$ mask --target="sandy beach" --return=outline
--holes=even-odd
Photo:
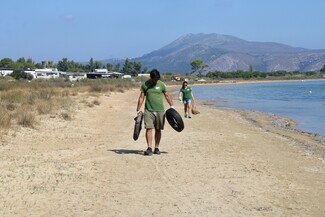
[[[280,129],[269,123],[266,117],[257,113],[248,113],[218,108],[212,108],[202,103],[197,105],[201,113],[190,119],[184,119],[185,129],[179,133],[172,129],[167,123],[162,134],[161,155],[143,156],[146,145],[143,129],[137,142],[132,139],[136,106],[139,90],[135,89],[121,93],[112,93],[97,97],[101,105],[88,107],[81,103],[75,106],[71,120],[65,120],[56,116],[43,116],[35,129],[21,128],[7,132],[1,136],[0,151],[1,162],[0,185],[0,216],[138,216],[273,216],[325,216],[325,147],[305,134]],[[174,98],[175,109],[183,115],[182,104]]]

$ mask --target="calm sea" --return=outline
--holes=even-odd
[[[306,80],[300,81],[278,82],[262,83],[240,84],[235,84],[208,86],[198,86],[192,87],[194,95],[197,100],[212,100],[230,102],[235,102],[233,103],[218,104],[214,105],[223,107],[268,112],[290,118],[298,123],[297,128],[325,136],[325,80],[310,81]]]

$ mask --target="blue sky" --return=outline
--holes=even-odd
[[[235,36],[248,41],[271,42],[276,42],[298,47],[313,49],[325,49],[325,21],[325,0],[113,0],[11,0],[1,2],[0,23],[0,59],[8,57],[16,61],[19,57],[32,58],[36,63],[46,59],[56,62],[64,58],[76,61],[87,61],[91,58],[98,60],[113,58],[127,58],[138,57],[167,45],[182,35],[190,33],[215,33]]]

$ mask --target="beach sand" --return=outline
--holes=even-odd
[[[76,107],[71,120],[64,120],[55,116],[42,117],[35,129],[21,128],[7,132],[1,136],[0,153],[1,160],[0,187],[0,216],[147,216],[308,216],[325,216],[325,174],[324,147],[303,134],[281,130],[268,123],[265,117],[257,113],[243,113],[231,110],[215,108],[198,104],[201,113],[189,119],[184,119],[185,129],[180,133],[173,130],[167,122],[162,133],[161,155],[143,156],[146,145],[143,129],[137,142],[132,139],[136,106],[139,89],[118,93],[113,93],[97,98],[101,105],[88,107],[81,103]],[[175,99],[175,108],[183,116],[182,104]]]

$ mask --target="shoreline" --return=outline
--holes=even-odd
[[[325,136],[320,134],[300,129],[296,127],[297,123],[293,120],[287,117],[268,112],[262,112],[254,110],[250,110],[229,108],[221,106],[217,107],[214,105],[221,104],[225,104],[224,102],[220,102],[211,100],[197,100],[197,105],[201,106],[205,106],[214,109],[229,110],[237,113],[241,115],[245,119],[255,126],[256,126],[268,132],[271,132],[288,138],[297,142],[307,151],[316,156],[320,158],[325,162]],[[316,149],[317,145],[321,145],[321,147]],[[230,103],[235,103],[233,102],[227,102]]]
[[[265,130],[291,139],[295,141],[304,148],[304,150],[320,158],[325,162],[325,137],[317,133],[314,133],[300,129],[295,127],[296,124],[295,121],[289,118],[270,113],[255,111],[249,111],[237,109],[233,110],[237,112],[242,115],[242,116],[253,124]],[[319,144],[321,147],[317,147]]]
[[[319,134],[319,133],[301,129],[297,126],[297,122],[293,119],[283,116],[272,113],[259,111],[255,110],[248,110],[236,108],[228,108],[222,105],[231,104],[237,104],[238,102],[225,101],[211,100],[197,100],[197,103],[200,103],[202,105],[207,105],[216,108],[229,109],[237,111],[242,114],[250,112],[262,114],[267,117],[274,127],[287,131],[294,132],[300,135],[304,135],[308,136],[315,141],[325,146],[325,135]],[[220,85],[239,84],[264,83],[291,82],[298,82],[302,80],[273,80],[271,81],[242,81],[233,83],[229,82],[222,83],[204,84],[193,84],[190,86],[216,86]],[[325,80],[325,79],[312,79],[308,80],[303,81],[314,81]],[[215,106],[219,104],[221,106]],[[257,120],[251,120],[254,122]]]
[[[191,83],[191,81],[189,81],[189,84],[192,86],[204,86],[217,85],[221,85],[238,84],[242,84],[259,83],[269,83],[286,82],[297,82],[302,81],[300,82],[310,81],[314,81],[325,80],[325,78],[321,78],[319,79],[295,79],[285,80],[281,79],[277,80],[239,80],[227,81],[223,81],[207,83],[201,82],[203,83]],[[180,81],[180,85],[181,87],[181,83]]]
[[[253,110],[238,109],[223,107],[222,105],[218,107],[214,105],[229,103],[227,104],[232,104],[237,102],[222,101],[210,100],[196,100],[196,105],[210,108],[214,109],[229,110],[234,112],[240,115],[249,122],[253,125],[262,129],[268,132],[271,132],[279,135],[285,137],[294,141],[307,152],[321,159],[325,164],[325,137],[320,134],[312,132],[307,131],[296,127],[297,123],[290,118],[268,112],[264,112]],[[173,97],[174,102],[178,101],[178,97]],[[171,92],[172,96],[176,94],[177,90]]]

